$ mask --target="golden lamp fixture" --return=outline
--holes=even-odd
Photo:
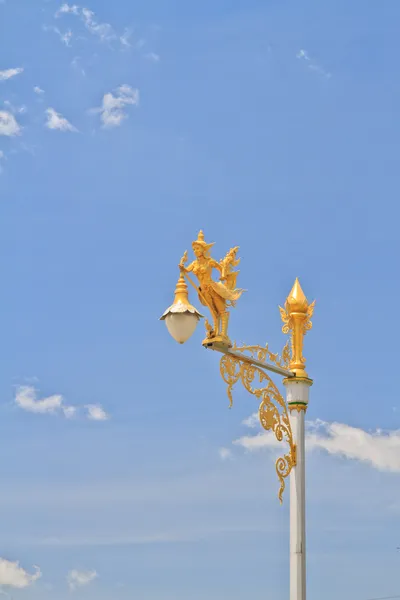
[[[161,320],[165,320],[169,332],[176,341],[182,344],[190,338],[202,316],[198,310],[189,303],[187,281],[194,287],[203,306],[208,306],[212,319],[212,324],[205,320],[207,335],[202,345],[222,352],[220,367],[221,376],[226,383],[230,406],[233,402],[233,389],[239,381],[248,392],[259,400],[259,416],[261,427],[273,433],[278,441],[286,441],[288,449],[276,462],[276,471],[280,481],[279,498],[281,502],[285,485],[285,480],[297,463],[297,448],[292,431],[289,413],[294,410],[305,411],[308,405],[299,396],[287,403],[266,371],[278,372],[285,377],[285,385],[292,381],[308,386],[312,384],[305,370],[305,360],[303,356],[303,337],[312,326],[311,320],[316,302],[309,304],[297,278],[283,308],[279,307],[283,324],[282,331],[291,336],[280,355],[272,353],[267,346],[249,346],[232,344],[228,335],[229,307],[234,307],[244,290],[236,287],[238,272],[233,269],[239,265],[240,260],[237,256],[238,247],[231,248],[224,258],[218,262],[210,256],[210,250],[214,244],[205,242],[203,231],[199,231],[197,240],[192,243],[195,260],[189,264],[187,250],[179,263],[180,274],[175,293],[174,303],[162,314]],[[219,272],[219,281],[212,279],[213,271]],[[191,273],[197,278],[198,285],[192,280]]]
[[[216,343],[229,349],[232,345],[228,333],[229,314],[228,307],[234,307],[244,290],[236,288],[237,271],[232,270],[241,262],[237,257],[238,247],[232,248],[219,262],[211,257],[210,250],[215,243],[205,243],[204,234],[200,230],[197,240],[192,243],[195,260],[187,265],[188,257],[186,250],[179,264],[180,275],[175,293],[174,302],[164,313],[160,319],[166,321],[167,328],[174,339],[180,343],[187,341],[194,331],[198,321],[203,316],[189,303],[187,285],[185,279],[194,287],[203,306],[207,306],[211,314],[212,324],[206,319],[205,323],[207,335],[203,342],[203,346],[211,346]],[[220,273],[219,281],[214,281],[212,277],[214,269]],[[189,274],[192,273],[198,279],[198,286],[194,283]]]

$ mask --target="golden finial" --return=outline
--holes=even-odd
[[[306,297],[302,289],[298,278],[296,278],[295,282],[291,291],[286,301],[287,304],[293,312],[306,312],[308,307],[308,302]]]
[[[180,274],[176,287],[175,292],[174,302],[163,314],[159,320],[165,320],[168,329],[174,339],[182,344],[192,335],[199,319],[203,317],[196,308],[189,303],[188,294],[188,289],[182,268]]]
[[[204,242],[205,240],[204,234],[202,230],[200,230],[198,236],[197,241],[200,242]]]
[[[184,305],[190,305],[188,297],[188,289],[183,272],[181,271],[176,287],[175,291],[175,295],[173,305],[180,303]]]
[[[279,307],[282,320],[284,324],[282,329],[285,334],[291,332],[291,347],[292,345],[291,359],[289,366],[290,370],[294,371],[297,377],[309,378],[304,368],[306,361],[302,354],[303,350],[303,342],[305,333],[312,328],[311,318],[315,307],[315,301],[309,304],[297,277],[294,285],[285,302],[285,308]]]

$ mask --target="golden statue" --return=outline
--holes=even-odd
[[[213,322],[212,327],[206,319],[207,336],[203,343],[205,345],[210,345],[217,342],[232,347],[228,334],[229,313],[227,307],[234,307],[244,290],[236,288],[236,282],[238,271],[232,271],[241,261],[236,257],[239,247],[233,247],[219,263],[210,256],[210,250],[215,243],[205,243],[204,234],[200,230],[197,240],[191,243],[196,259],[186,267],[188,256],[186,250],[179,264],[180,270],[197,290],[200,302],[210,310]],[[220,272],[220,277],[218,283],[212,279],[213,268]],[[189,277],[188,273],[193,273],[199,281],[199,288],[195,285]]]

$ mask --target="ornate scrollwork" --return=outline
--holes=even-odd
[[[273,432],[278,441],[286,440],[289,445],[289,452],[285,454],[276,461],[276,471],[280,482],[279,497],[281,504],[285,487],[285,480],[296,463],[296,446],[294,442],[286,403],[276,386],[266,372],[250,363],[226,353],[222,358],[220,364],[221,376],[228,386],[227,392],[231,407],[233,403],[232,391],[235,384],[240,380],[247,391],[261,400],[259,411],[260,423],[265,430]],[[264,348],[257,346],[243,346],[238,348],[235,344],[234,348],[236,352],[248,353],[259,360],[264,360],[268,357],[279,366],[286,366],[286,351],[282,353],[285,358],[280,358],[268,350],[268,345]]]
[[[289,341],[287,341],[282,351],[281,356],[279,356],[279,353],[272,353],[269,349],[268,342],[264,347],[256,345],[252,346],[242,345],[238,346],[236,342],[233,345],[232,350],[245,354],[247,353],[251,358],[256,359],[260,361],[264,361],[268,360],[280,367],[284,368],[288,368],[291,357],[290,352],[290,346]]]

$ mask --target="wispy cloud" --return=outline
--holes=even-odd
[[[66,406],[62,408],[64,416],[68,419],[71,419],[75,417],[77,412],[77,408],[73,406]]]
[[[41,572],[38,566],[34,566],[35,572],[36,573],[30,574],[19,565],[19,562],[12,562],[3,558],[0,558],[0,586],[3,586],[21,589],[28,587],[41,577]]]
[[[11,112],[15,114],[22,114],[26,112],[27,111],[27,107],[24,105],[19,106],[14,106],[10,101],[6,100],[4,102],[4,106]]]
[[[120,36],[119,40],[120,40],[122,46],[126,48],[130,48],[131,46],[130,39],[132,34],[131,30],[127,29],[125,29],[124,33]]]
[[[328,79],[331,78],[331,73],[327,72],[324,68],[319,65],[315,60],[311,58],[307,50],[303,49],[300,49],[296,56],[299,59],[307,63],[308,68],[313,71]]]
[[[144,57],[149,60],[153,62],[158,62],[160,61],[160,57],[157,53],[153,52],[150,52],[146,54],[145,53]]]
[[[99,37],[102,42],[111,41],[115,39],[116,35],[112,27],[109,23],[100,23],[96,21],[94,12],[86,8],[82,8],[81,13],[85,26],[90,33],[94,35]]]
[[[219,455],[222,461],[223,460],[227,460],[232,458],[232,451],[229,449],[225,447],[221,447],[219,450]]]
[[[133,88],[128,85],[124,84],[112,93],[111,92],[104,95],[101,107],[93,109],[89,112],[96,113],[100,113],[100,117],[103,125],[106,128],[115,127],[121,125],[122,121],[128,117],[124,109],[129,105],[133,105],[137,106],[139,103],[139,90]]]
[[[130,47],[129,39],[130,35],[129,30],[125,30],[122,35],[118,36],[111,24],[104,22],[99,22],[94,12],[87,8],[75,4],[71,5],[64,3],[56,12],[54,16],[57,18],[68,15],[72,15],[79,18],[84,25],[87,31],[92,35],[98,37],[101,42],[112,42],[118,40],[123,47]]]
[[[57,18],[64,14],[70,14],[79,15],[80,13],[80,9],[81,8],[76,5],[69,5],[65,2],[57,11],[55,14],[56,19]]]
[[[80,64],[81,60],[79,56],[75,56],[72,60],[71,63],[71,67],[78,72],[83,76],[86,76],[86,73],[84,69]]]
[[[5,111],[0,110],[0,136],[14,137],[21,133],[21,128],[17,121],[12,113]]]
[[[70,46],[71,44],[71,40],[73,36],[71,29],[66,30],[68,31],[63,32],[57,27],[51,25],[51,26],[44,25],[43,28],[44,31],[51,31],[57,34],[61,42],[66,46]]]
[[[12,68],[0,71],[0,81],[5,81],[14,77],[17,75],[22,73],[24,69],[20,67],[18,68]]]
[[[94,570],[90,570],[86,571],[73,569],[68,573],[67,578],[68,585],[71,591],[75,591],[76,589],[81,587],[86,586],[93,582],[98,576],[97,572]]]
[[[99,405],[96,404],[86,405],[87,415],[87,416],[89,420],[100,421],[104,421],[109,419],[109,416],[103,408]]]
[[[46,109],[47,118],[46,127],[52,130],[58,130],[64,132],[78,132],[77,128],[72,125],[67,119],[60,114],[56,112],[53,108]]]
[[[38,95],[43,95],[45,93],[43,89],[42,90],[39,86],[35,86],[33,89],[34,93]]]
[[[85,417],[90,420],[97,421],[104,421],[109,419],[109,416],[103,408],[98,404],[93,404],[82,407],[74,406],[66,404],[62,394],[57,394],[42,398],[37,398],[37,391],[32,385],[24,385],[17,387],[15,398],[15,402],[18,407],[28,412],[39,414],[62,415],[67,419],[72,419],[78,415],[80,410],[85,409]]]
[[[370,432],[338,422],[329,423],[319,420],[307,422],[306,443],[307,451],[324,450],[330,454],[367,463],[378,471],[400,472],[400,430],[386,432],[379,429]],[[244,436],[234,441],[233,443],[251,451],[267,448],[279,448],[280,444],[276,439],[274,435],[268,432],[262,432],[254,435]],[[253,423],[253,415],[248,422]]]

